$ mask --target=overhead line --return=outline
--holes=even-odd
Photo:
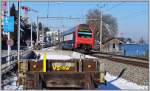
[[[86,18],[74,17],[39,17],[37,18],[44,19],[49,19],[47,18],[56,19],[72,19],[83,20],[87,20],[87,19],[88,18]],[[100,20],[96,18],[92,19],[89,19],[88,20]]]
[[[115,5],[110,8],[105,10],[105,12],[112,10],[114,8],[118,7],[123,4],[125,3],[125,1],[120,3],[116,5]]]
[[[142,13],[147,12],[143,10],[141,11],[135,12],[126,16],[121,18],[121,20],[127,19],[131,17],[137,16],[141,15],[139,13]],[[133,13],[137,13],[139,14],[135,14]],[[133,15],[135,16],[132,16]],[[119,20],[120,22],[120,19]]]

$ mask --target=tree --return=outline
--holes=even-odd
[[[47,32],[51,30],[47,27],[44,27],[44,36],[46,33]]]
[[[36,41],[36,37],[37,37],[36,33],[38,33],[36,31],[37,27],[35,21],[33,24],[33,38],[31,38],[35,41]]]
[[[7,42],[6,44],[7,39],[7,35],[2,35],[2,41],[1,39],[2,45],[2,49],[7,49]]]
[[[14,3],[13,3],[10,9],[10,16],[14,16],[14,19],[16,22],[17,18],[17,14],[16,9]]]
[[[43,23],[39,22],[38,27],[39,27],[39,31],[43,31],[42,30],[43,26],[42,28],[42,24]]]
[[[17,22],[18,16],[17,18],[17,13],[14,3],[13,3],[10,9],[10,16],[14,16],[14,32],[11,32],[10,34],[10,38],[14,40],[15,41],[17,41],[17,29],[18,31],[17,26],[18,25]],[[18,45],[17,44],[17,42],[14,42],[14,46]]]
[[[42,29],[43,27],[41,22],[39,22],[38,25],[39,35],[43,34],[42,33]]]
[[[103,18],[102,19],[103,23],[102,28],[102,42],[107,39],[111,37],[115,37],[117,33],[118,29],[117,21],[115,17],[114,17],[109,14],[105,14],[107,15],[102,15]],[[87,22],[86,20],[87,24],[93,24],[95,27],[94,36],[96,40],[99,40],[100,30],[100,16],[101,12],[97,9],[93,9],[95,10],[89,10],[86,16],[87,20]],[[89,20],[91,19],[99,19],[97,20]],[[108,31],[108,28],[109,26],[109,30],[112,30],[110,31]],[[108,26],[107,28],[106,25]]]
[[[127,38],[126,41],[130,43],[134,43],[133,42],[131,38]]]

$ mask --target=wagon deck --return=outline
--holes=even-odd
[[[74,88],[89,89],[93,89],[98,85],[101,83],[105,83],[105,78],[104,80],[105,72],[105,71],[102,64],[99,63],[98,59],[93,58],[91,57],[85,56],[85,58],[77,58],[78,57],[76,54],[76,58],[74,58],[72,53],[70,57],[65,57],[65,59],[56,58],[55,60],[53,55],[52,59],[50,56],[49,57],[46,55],[51,55],[52,56],[51,52],[47,52],[38,59],[30,59],[32,60],[24,59],[18,62],[18,66],[19,78],[18,80],[20,85],[23,85],[25,89],[34,89],[53,88]],[[39,54],[44,54],[41,52],[36,52],[36,54],[41,53]],[[68,54],[70,54],[69,51]]]

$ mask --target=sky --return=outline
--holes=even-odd
[[[38,13],[32,12],[28,12],[28,14],[30,21],[35,22],[37,22],[37,16],[42,17],[47,17],[45,16],[54,17],[74,17],[85,18],[87,13],[90,9],[100,9],[100,7],[103,11],[103,14],[109,14],[116,18],[118,23],[118,36],[127,38],[131,38],[136,41],[142,38],[147,41],[148,41],[148,2],[21,2],[20,6],[27,6],[33,9],[38,11]],[[45,24],[43,25],[46,26],[51,27],[51,30],[56,30],[60,29],[60,31],[64,31],[76,25],[81,23],[85,23],[85,20],[71,20],[63,19],[65,20],[52,19],[48,18],[50,19],[42,19],[38,20],[40,21]],[[24,15],[24,13],[22,10],[21,14]],[[15,1],[15,3],[17,9],[17,4]],[[10,5],[11,7],[11,4],[14,2],[11,2]],[[63,26],[63,30],[62,28]]]

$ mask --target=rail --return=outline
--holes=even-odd
[[[111,54],[99,53],[95,53],[94,55],[94,53],[90,55],[101,58],[105,58],[115,62],[118,62],[131,65],[141,67],[148,68],[149,66],[149,61],[146,61],[144,58],[144,60],[140,58],[137,58],[125,56],[115,55]]]
[[[120,53],[120,55],[118,54],[108,53],[96,51],[92,51],[92,54],[103,54],[111,56],[115,56],[122,57],[126,58],[135,59],[146,61],[147,61],[150,59],[143,57],[130,56],[121,55]]]
[[[2,59],[1,64],[1,68],[2,74],[6,73],[12,69],[15,65],[17,61],[17,54],[15,53],[12,54],[8,56],[5,56],[0,59]],[[19,51],[22,52],[19,54],[23,55],[30,51],[31,50],[23,50]],[[9,56],[10,60],[8,62],[8,58]]]

